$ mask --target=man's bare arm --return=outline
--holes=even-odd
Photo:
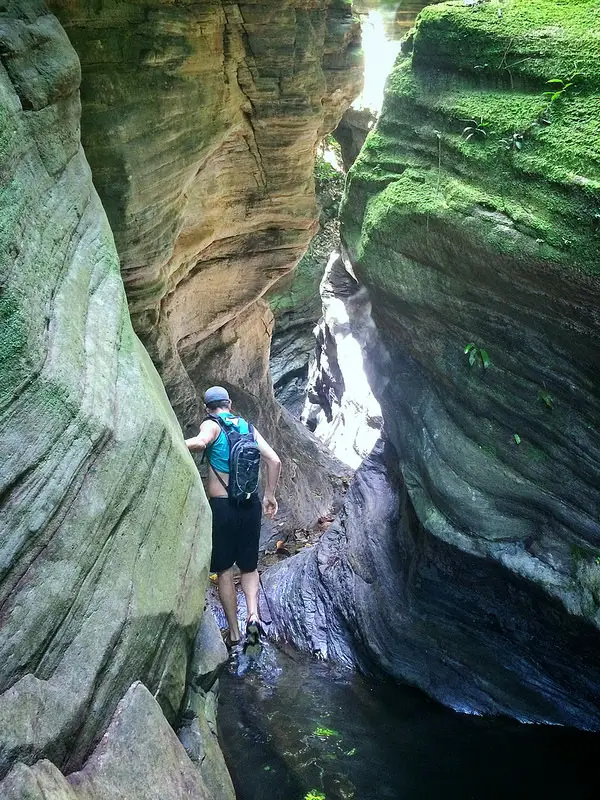
[[[275,492],[279,478],[281,469],[281,462],[277,454],[255,428],[255,435],[259,450],[266,463],[267,469],[267,485],[265,489],[263,500],[263,509],[266,516],[272,518],[276,515],[278,508]]]
[[[185,440],[186,445],[190,451],[202,451],[216,440],[220,432],[219,425],[211,420],[205,420],[201,425],[198,435],[194,437]]]

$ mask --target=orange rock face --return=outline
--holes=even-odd
[[[315,231],[317,215],[314,193],[313,167],[316,144],[333,127],[360,88],[362,70],[358,24],[347,3],[337,0],[274,0],[259,2],[184,2],[102,3],[98,10],[87,3],[54,0],[50,4],[64,26],[82,61],[83,144],[113,229],[134,324],[156,363],[181,421],[197,423],[196,377],[191,379],[188,367],[197,368],[196,347],[251,306],[277,279],[296,264]]]

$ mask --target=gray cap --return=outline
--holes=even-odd
[[[230,399],[228,391],[224,388],[220,386],[213,386],[206,391],[204,395],[204,403],[209,404],[214,403],[220,401],[229,401]]]

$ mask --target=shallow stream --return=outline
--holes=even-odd
[[[503,798],[568,798],[572,800],[598,797],[598,757],[600,736],[554,727],[523,725],[510,720],[482,718],[457,714],[428,699],[424,694],[407,686],[375,683],[323,663],[282,651],[267,643],[259,661],[251,662],[243,656],[233,659],[221,679],[219,717],[221,741],[239,800],[393,800],[492,800]]]

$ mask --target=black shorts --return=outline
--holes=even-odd
[[[241,572],[251,572],[257,568],[262,508],[260,501],[257,497],[252,498],[249,502],[235,505],[226,498],[218,497],[209,500],[213,515],[212,532],[212,553],[210,570],[217,573],[227,570],[236,562]]]

